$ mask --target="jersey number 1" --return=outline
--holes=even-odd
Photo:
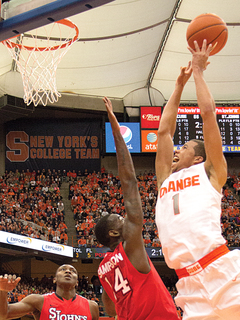
[[[173,205],[174,213],[175,215],[180,214],[179,205],[179,193],[176,194],[172,197],[173,201]]]

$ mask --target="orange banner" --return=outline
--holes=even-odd
[[[142,148],[142,152],[156,152],[157,150],[157,130],[141,130],[141,136]]]

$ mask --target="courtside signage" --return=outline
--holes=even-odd
[[[9,233],[8,232],[0,231],[0,242],[6,244],[18,246],[30,249],[42,251],[55,254],[71,257],[73,257],[73,248],[69,246],[64,245],[46,241],[41,240],[21,235]]]
[[[123,122],[125,123],[119,123],[120,127],[120,130],[126,144],[130,153],[140,153],[140,124],[138,123],[127,123]],[[105,135],[106,149],[106,153],[116,153],[116,150],[113,136],[112,132],[111,125],[108,121],[106,124],[105,122]]]

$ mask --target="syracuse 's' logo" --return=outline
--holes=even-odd
[[[29,148],[26,144],[25,142],[29,142],[29,136],[23,131],[10,131],[6,136],[6,144],[7,148],[11,151],[6,151],[6,157],[12,162],[25,162],[29,157]]]

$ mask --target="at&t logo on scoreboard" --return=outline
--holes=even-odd
[[[142,152],[156,152],[157,150],[157,130],[143,130],[141,131],[142,145]]]

